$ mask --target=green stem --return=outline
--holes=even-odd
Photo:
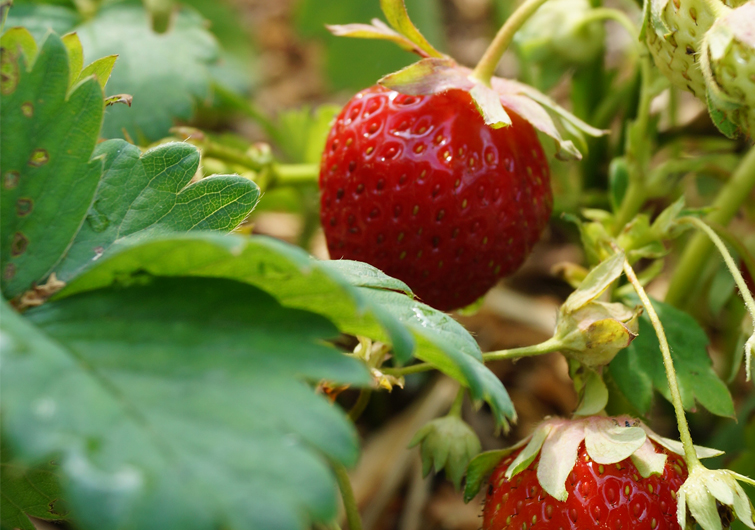
[[[645,185],[651,140],[648,133],[650,114],[650,106],[654,94],[651,87],[652,67],[649,56],[645,55],[641,59],[641,82],[640,99],[636,120],[631,124],[627,139],[626,157],[629,175],[629,184],[616,217],[613,231],[615,236],[622,231],[625,225],[632,220],[642,207],[647,197]]]
[[[213,92],[227,102],[237,110],[243,113],[255,121],[265,132],[271,140],[278,144],[282,143],[282,139],[276,126],[272,120],[271,120],[251,103],[251,102],[219,84],[213,84]]]
[[[730,179],[722,189],[712,205],[714,209],[705,219],[707,222],[724,226],[728,225],[742,204],[749,196],[755,185],[755,147],[751,147]],[[684,304],[692,291],[698,277],[710,254],[712,243],[704,234],[696,234],[689,242],[681,256],[677,267],[671,280],[665,300],[669,304],[679,307]]]
[[[349,530],[362,530],[362,524],[352,486],[347,472],[345,468],[342,464],[332,461],[331,464],[336,476],[337,481],[340,489],[345,509],[347,521],[349,526]]]
[[[684,449],[685,459],[690,470],[694,467],[701,465],[694,447],[683,407],[677,379],[664,329],[656,312],[650,300],[629,263],[625,258],[623,267],[626,275],[630,282],[634,287],[644,307],[657,335],[669,386],[672,402],[675,412],[681,441]]]
[[[365,388],[360,391],[358,398],[355,404],[353,405],[348,414],[349,418],[354,422],[361,416],[369,402],[372,392],[370,388]]]
[[[479,80],[489,87],[497,65],[504,53],[511,43],[515,34],[521,27],[534,13],[543,4],[548,0],[525,0],[509,18],[505,22],[496,35],[494,39],[485,52],[482,58],[473,71],[469,78]]]
[[[319,164],[277,164],[273,166],[273,170],[275,177],[273,183],[276,186],[295,185],[311,183],[317,183],[319,176]]]
[[[502,350],[483,354],[483,361],[486,362],[508,359],[514,360],[523,357],[534,356],[558,351],[563,347],[562,343],[554,338],[550,338],[542,343],[534,345],[506,350]],[[411,366],[400,368],[388,368],[381,370],[387,374],[397,376],[403,376],[427,371],[436,369],[435,365],[428,363],[420,363]]]
[[[461,412],[464,399],[466,391],[465,387],[461,386],[458,391],[455,399],[448,413],[448,417],[449,416],[461,417]]]
[[[639,41],[639,32],[636,26],[624,12],[612,8],[601,7],[591,9],[580,21],[578,29],[593,21],[612,20],[618,23],[629,33],[634,43],[635,41],[639,50],[643,46]]]
[[[724,243],[714,230],[703,221],[697,218],[691,217],[684,217],[678,222],[690,224],[704,232],[718,249],[724,260],[738,288],[753,322],[755,322],[755,301],[738,267]],[[747,349],[747,358],[746,362],[747,380],[751,380],[750,355],[750,345]]]
[[[263,169],[264,165],[257,161],[240,150],[226,146],[210,140],[200,142],[203,155],[243,166],[257,172]]]

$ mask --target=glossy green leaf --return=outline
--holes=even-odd
[[[31,71],[27,71],[23,58],[9,50],[3,49],[3,62],[10,66],[11,75],[3,81],[0,105],[0,177],[2,181],[0,188],[0,263],[2,291],[6,297],[13,297],[27,290],[33,283],[42,281],[53,269],[71,243],[84,218],[93,198],[101,172],[101,161],[90,159],[102,121],[103,109],[103,93],[97,82],[93,78],[80,84],[68,95],[69,71],[66,48],[60,38],[52,33],[43,44]]]
[[[374,287],[356,287],[351,284],[376,286],[375,279],[382,276],[374,269],[367,273],[369,266],[360,263],[346,278],[343,273],[343,264],[316,261],[298,248],[267,237],[244,238],[203,233],[166,236],[148,241],[124,241],[102,256],[84,273],[71,281],[58,297],[64,297],[80,292],[104,287],[117,283],[140,281],[142,276],[203,276],[229,278],[249,283],[272,294],[285,306],[308,310],[322,315],[335,323],[342,332],[392,343],[397,360],[404,363],[414,357],[431,363],[469,388],[473,399],[488,401],[499,423],[505,425],[507,420],[515,417],[513,406],[501,382],[481,361],[481,353],[475,341],[464,328],[449,316],[398,292]]]
[[[371,379],[363,364],[343,355],[323,342],[339,334],[332,324],[318,315],[281,306],[273,297],[254,287],[225,278],[145,278],[130,287],[100,290],[45,304],[22,317],[2,305],[3,433],[19,458],[29,461],[57,454],[73,514],[84,529],[108,530],[117,528],[207,530],[222,527],[300,529],[311,520],[328,521],[336,513],[336,487],[324,457],[350,466],[356,462],[359,447],[356,433],[342,411],[316,395],[310,383],[325,379],[341,384],[369,385]]]
[[[96,146],[95,155],[104,159],[104,173],[86,220],[63,261],[56,270],[58,279],[67,281],[98,257],[116,240],[139,232],[143,234],[170,231],[214,230],[227,232],[237,227],[253,209],[259,198],[259,189],[254,182],[239,176],[219,175],[206,178],[189,185],[199,166],[200,154],[194,146],[184,143],[170,143],[161,145],[142,154],[140,149],[122,140],[111,140]]]
[[[707,352],[708,338],[705,332],[690,315],[663,302],[653,301],[666,333],[679,384],[683,405],[686,410],[694,410],[697,402],[711,412],[721,416],[734,416],[734,409],[731,395],[727,387],[712,369],[712,363]],[[640,317],[638,336],[629,347],[619,353],[609,365],[610,372],[617,386],[633,406],[643,413],[647,412],[651,406],[654,388],[670,401],[668,386],[657,337],[646,313]]]
[[[115,54],[119,56],[106,90],[107,96],[124,93],[134,96],[132,107],[116,106],[108,109],[101,135],[106,138],[123,138],[125,130],[137,143],[147,143],[168,135],[168,131],[176,119],[187,120],[192,117],[197,101],[210,97],[211,77],[208,68],[217,61],[219,52],[216,40],[204,27],[204,18],[186,7],[176,14],[167,33],[157,34],[152,29],[148,14],[141,5],[115,4],[103,8],[95,18],[76,28],[88,59],[92,60]]]

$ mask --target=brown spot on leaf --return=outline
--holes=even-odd
[[[33,208],[33,200],[28,198],[19,198],[16,203],[17,209],[17,214],[20,218],[30,214]]]
[[[27,247],[29,242],[27,238],[20,232],[16,232],[13,237],[11,245],[11,256],[19,256],[24,253]]]
[[[14,263],[8,263],[5,268],[3,272],[3,279],[7,281],[10,281],[15,275],[16,271],[16,267]]]
[[[11,190],[17,187],[20,179],[20,174],[16,171],[9,171],[4,174],[3,180],[3,185],[6,190]]]
[[[29,161],[29,165],[36,167],[40,167],[48,162],[49,162],[49,154],[46,150],[42,148],[38,148],[33,151],[30,157]]]
[[[3,95],[8,95],[14,92],[18,84],[20,76],[19,73],[19,69],[16,55],[6,48],[2,48],[0,51],[0,93]]]
[[[29,118],[33,117],[34,111],[34,107],[32,103],[27,101],[21,104],[21,108],[23,115]]]

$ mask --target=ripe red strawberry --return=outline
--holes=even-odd
[[[582,441],[578,451],[577,461],[566,482],[567,500],[561,502],[545,492],[538,481],[537,468],[540,458],[509,481],[505,477],[506,470],[520,451],[513,453],[500,462],[491,476],[483,514],[483,530],[522,529],[532,528],[573,530],[594,529],[617,530],[680,530],[676,510],[676,493],[687,478],[688,472],[683,458],[653,442],[656,451],[667,454],[667,458],[662,475],[653,474],[644,479],[629,457],[616,464],[598,464],[589,457]]]
[[[407,283],[423,301],[443,311],[468,305],[484,294],[499,279],[514,272],[521,265],[547,224],[552,208],[549,169],[534,128],[508,108],[513,125],[495,130],[485,125],[468,92],[455,89],[427,96],[409,96],[377,86],[359,92],[342,110],[330,132],[320,166],[321,215],[331,259],[347,258],[366,262]]]

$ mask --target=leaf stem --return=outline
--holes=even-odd
[[[675,411],[681,441],[684,449],[685,459],[690,470],[694,467],[702,465],[699,460],[695,451],[684,410],[669,345],[661,322],[649,298],[628,261],[625,258],[623,266],[624,272],[640,298],[658,338],[671,396],[671,401]]]
[[[547,0],[525,0],[507,20],[499,30],[494,39],[473,71],[470,78],[480,81],[489,87],[497,65],[504,53],[511,43],[515,34],[540,6],[544,4]]]
[[[487,362],[508,359],[515,360],[519,358],[544,354],[559,351],[563,346],[561,342],[553,337],[539,344],[523,347],[496,351],[483,354],[483,361]],[[428,371],[437,368],[429,363],[420,363],[402,368],[387,368],[382,370],[384,373],[395,376],[401,376]]]
[[[352,486],[347,472],[344,466],[338,462],[332,461],[331,464],[336,476],[337,481],[341,492],[346,514],[347,521],[349,526],[349,530],[362,530],[361,518],[358,509]]]
[[[724,260],[738,288],[753,322],[755,322],[755,301],[737,265],[729,252],[727,247],[715,231],[702,220],[694,217],[685,217],[678,220],[681,223],[686,223],[694,226],[706,234],[718,249]],[[747,354],[746,369],[748,382],[751,378],[750,359],[753,339],[751,338],[746,347]]]
[[[755,146],[753,146],[745,156],[736,170],[719,194],[712,205],[714,210],[704,219],[709,223],[727,226],[736,213],[755,187]],[[680,258],[679,263],[673,275],[665,298],[666,302],[677,307],[683,305],[692,291],[695,281],[708,259],[712,245],[711,241],[702,233],[697,233],[688,243]]]

